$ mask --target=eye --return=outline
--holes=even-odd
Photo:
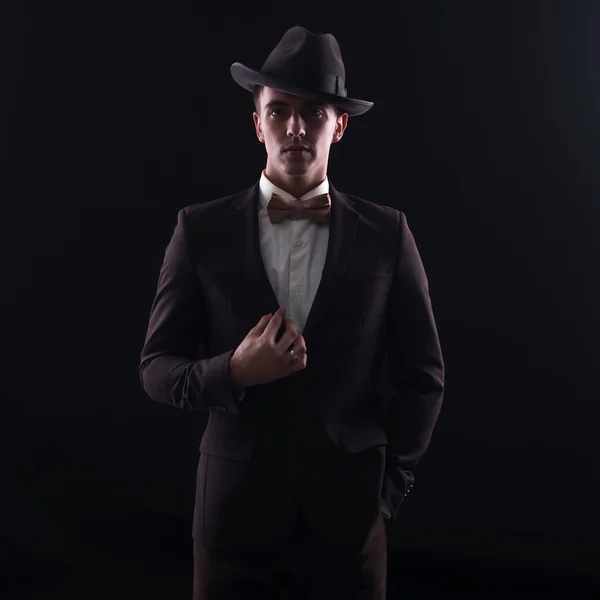
[[[276,108],[269,110],[269,115],[272,116],[277,116],[279,114],[280,110],[281,109]]]

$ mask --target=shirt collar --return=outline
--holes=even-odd
[[[260,197],[260,202],[263,208],[266,208],[273,193],[275,193],[287,199],[293,200],[295,199],[292,195],[273,184],[266,176],[263,169],[259,183]],[[324,181],[305,194],[299,199],[306,199],[315,196],[329,193],[329,182],[327,176]]]

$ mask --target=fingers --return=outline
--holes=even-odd
[[[285,318],[285,308],[279,308],[262,328],[260,333],[264,334],[267,339],[275,344],[276,349],[282,354],[289,351],[293,343],[295,351],[300,355],[306,352],[306,346],[303,336],[297,331],[293,320],[289,318]],[[275,343],[275,337],[283,322],[285,327],[279,342]]]
[[[298,352],[303,353],[307,353],[307,349],[304,337],[300,334],[298,334],[298,336],[295,341],[294,343],[294,347]]]
[[[296,339],[287,349],[288,353],[292,349],[297,356],[301,356],[307,354],[307,350],[304,338],[299,333]]]
[[[294,338],[293,344],[295,349],[299,350],[306,349],[303,336],[298,332],[295,326],[295,322],[291,319],[285,319],[286,331],[290,331]]]
[[[290,349],[288,351],[289,358],[289,363],[292,367],[296,367],[300,370],[304,369],[307,364],[307,356],[306,347],[304,343],[304,340],[300,334],[296,341],[292,344]],[[289,351],[291,349],[293,349],[294,354],[293,356]]]
[[[294,333],[298,333],[295,326],[293,319],[289,318],[285,318],[284,321],[286,329],[287,330],[291,331]]]
[[[270,321],[273,315],[269,314],[268,315],[264,315],[255,326],[253,329],[257,335],[261,335],[265,330],[266,327]]]
[[[268,339],[274,341],[276,333],[277,333],[281,325],[285,311],[285,308],[279,308],[273,315],[263,331],[268,338]]]
[[[300,334],[298,333],[290,319],[286,319],[285,322],[286,328],[281,337],[279,341],[276,345],[278,351],[282,353],[287,351],[293,342],[297,339]]]
[[[306,345],[303,335],[296,331],[295,325],[292,319],[286,319],[285,322],[287,327],[292,334],[296,336],[293,342],[285,349],[289,353],[293,349],[295,357],[291,356],[292,362],[303,369],[306,364],[306,356],[307,352]]]

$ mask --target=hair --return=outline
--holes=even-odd
[[[259,107],[260,97],[262,93],[264,86],[260,85],[255,85],[253,91],[253,98],[255,110],[259,113]],[[334,110],[337,118],[342,115],[346,112],[337,106],[333,105]]]

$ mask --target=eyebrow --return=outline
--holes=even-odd
[[[283,100],[272,100],[265,104],[265,110],[276,107],[281,106],[290,106],[289,103]],[[310,107],[321,107],[325,108],[326,104],[322,102],[316,101],[309,101],[304,105]]]

